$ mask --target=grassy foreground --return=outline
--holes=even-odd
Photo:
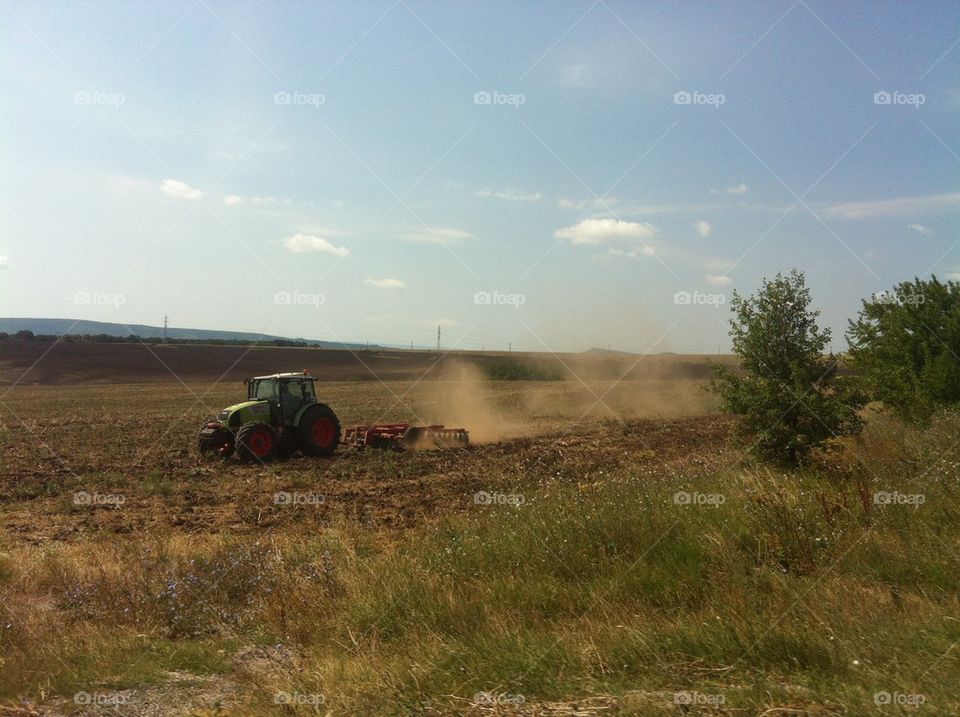
[[[538,488],[484,495],[474,512],[404,533],[398,540],[347,522],[319,535],[295,531],[202,538],[175,535],[13,549],[0,559],[0,704],[62,697],[64,712],[77,710],[76,693],[104,703],[128,689],[168,680],[171,673],[231,684],[215,714],[371,714],[530,713],[550,702],[594,698],[617,714],[939,714],[960,714],[960,449],[956,446],[960,418],[947,414],[921,433],[874,415],[864,436],[815,468],[794,474],[745,463],[704,477],[643,479],[625,469],[594,482],[541,481]]]

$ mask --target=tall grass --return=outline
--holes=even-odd
[[[335,714],[469,713],[478,694],[504,711],[518,703],[611,694],[626,714],[680,714],[691,693],[704,700],[697,712],[757,713],[774,707],[816,714],[874,714],[877,694],[922,695],[929,714],[958,714],[960,616],[960,451],[953,444],[960,418],[945,414],[926,432],[911,431],[876,414],[862,437],[820,467],[790,473],[754,464],[684,481],[643,478],[624,468],[600,483],[546,482],[389,542],[354,525],[338,525],[324,535],[278,534],[272,538],[189,541],[182,538],[19,552],[0,561],[0,587],[11,596],[0,608],[0,698],[64,693],[98,684],[121,686],[161,679],[164,670],[181,669],[200,674],[229,674],[242,683],[253,714],[313,712],[311,704],[276,705],[275,694],[320,695]],[[278,645],[296,655],[296,669],[256,674],[234,657],[243,645]],[[876,493],[923,496],[922,502],[877,502]],[[908,713],[909,706],[891,704],[885,714]]]

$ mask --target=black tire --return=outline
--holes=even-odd
[[[217,455],[224,458],[230,457],[234,452],[234,438],[232,433],[226,428],[208,428],[208,423],[216,419],[210,419],[202,425],[198,433],[198,449],[201,455],[205,456],[211,454]]]
[[[276,457],[279,447],[278,433],[269,424],[257,422],[244,425],[236,435],[236,447],[239,458],[245,462],[269,462]]]
[[[317,404],[304,412],[297,429],[299,447],[302,453],[307,456],[328,456],[333,454],[339,444],[341,427],[338,419],[334,411],[324,404]]]

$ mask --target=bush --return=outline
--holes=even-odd
[[[730,334],[742,373],[736,373],[722,366],[715,366],[712,388],[720,397],[722,409],[741,417],[740,430],[752,441],[751,450],[760,457],[790,464],[801,463],[814,448],[822,446],[831,438],[858,432],[862,423],[856,412],[864,403],[836,374],[837,362],[833,354],[823,355],[832,334],[816,325],[819,312],[809,310],[810,298],[803,274],[794,270],[787,276],[780,274],[772,281],[764,280],[762,288],[755,296],[744,297],[734,292]]]
[[[871,396],[894,409],[900,417],[916,423],[927,423],[937,408],[960,403],[960,285],[952,280],[944,284],[934,277],[927,281],[918,279],[898,284],[893,289],[865,300],[857,320],[851,322],[847,333],[852,366],[858,370],[862,383]]]

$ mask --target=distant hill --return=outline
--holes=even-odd
[[[59,336],[66,335],[96,335],[103,334],[116,337],[126,337],[132,334],[141,338],[160,338],[163,334],[163,327],[134,324],[125,324],[84,320],[37,318],[0,318],[0,333],[14,334],[19,331],[28,330],[35,334]],[[169,327],[166,336],[173,339],[244,341],[257,342],[279,340],[303,341],[310,345],[325,348],[367,348],[366,344],[355,344],[258,334],[254,333]]]

